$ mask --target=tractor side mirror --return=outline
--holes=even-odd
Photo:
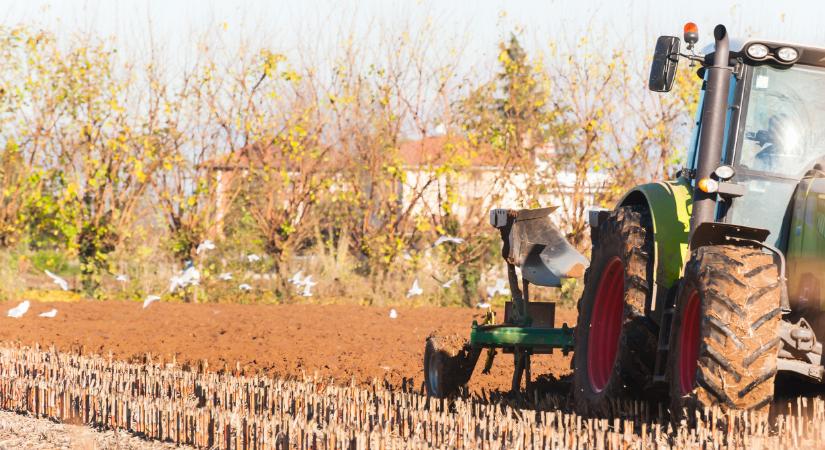
[[[657,41],[654,53],[649,79],[649,90],[656,92],[667,92],[671,90],[677,69],[680,46],[680,39],[673,36],[660,36]]]

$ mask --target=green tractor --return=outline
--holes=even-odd
[[[485,353],[487,371],[497,350],[514,354],[513,391],[530,382],[530,356],[539,353],[573,351],[573,395],[579,411],[604,411],[617,399],[659,396],[668,391],[673,412],[716,405],[724,409],[763,409],[772,402],[776,376],[780,371],[818,384],[824,381],[822,342],[825,328],[825,126],[825,49],[763,40],[732,44],[723,25],[714,28],[715,43],[702,56],[693,52],[698,36],[695,24],[685,25],[685,53],[678,37],[662,36],[657,40],[648,86],[659,93],[671,90],[679,58],[691,60],[703,82],[695,129],[685,163],[675,180],[640,185],[627,192],[614,209],[589,212],[593,249],[590,262],[571,247],[547,217],[553,209],[491,211],[491,222],[501,233],[512,295],[501,324],[490,313],[485,323],[473,323],[469,341],[459,345],[446,337],[432,336],[426,342],[424,361],[426,390],[433,397],[451,396],[467,383],[479,357]],[[529,302],[529,286],[560,286],[562,279],[585,276],[576,328],[555,328],[553,303]]]

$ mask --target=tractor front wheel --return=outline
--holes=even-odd
[[[616,209],[599,225],[597,242],[594,246],[592,261],[585,275],[585,287],[580,301],[573,360],[574,399],[577,411],[587,414],[606,414],[616,398],[638,398],[650,383],[657,340],[656,327],[645,315],[646,304],[650,301],[653,288],[653,232],[649,211],[638,206],[625,206]]]
[[[456,335],[441,335],[431,334],[426,341],[424,356],[424,378],[426,391],[429,396],[440,398],[446,398],[458,394],[460,388],[468,383],[481,351],[472,348],[466,340]]]
[[[766,408],[773,399],[778,352],[780,345],[779,330],[781,317],[778,269],[771,256],[757,248],[730,246],[709,246],[696,249],[687,265],[678,295],[673,325],[671,331],[668,367],[672,413],[675,419],[694,417],[693,411],[717,405],[723,409],[760,410]]]

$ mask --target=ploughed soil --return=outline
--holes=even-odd
[[[143,310],[141,302],[85,301],[66,303],[42,303],[34,301],[26,315],[19,319],[6,317],[5,312],[17,303],[0,303],[0,344],[55,346],[58,350],[100,354],[131,361],[142,361],[147,358],[201,367],[206,360],[208,370],[240,371],[249,375],[261,371],[272,376],[300,377],[316,375],[342,382],[370,383],[374,380],[397,387],[419,390],[423,385],[423,352],[426,337],[434,330],[468,337],[472,319],[482,320],[480,309],[434,307],[397,308],[397,319],[389,318],[390,308],[346,305],[299,305],[178,304],[157,302]],[[469,385],[474,392],[509,390],[513,364],[513,355],[498,353],[490,375],[481,374],[485,354],[480,359]],[[556,379],[570,374],[570,358],[557,351],[549,355],[535,355],[532,359],[533,378]],[[557,308],[556,327],[564,322],[573,327],[576,319],[575,310]],[[37,315],[54,307],[59,311],[55,318],[42,318]],[[497,317],[503,317],[503,311],[497,311]]]

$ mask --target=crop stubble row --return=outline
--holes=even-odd
[[[534,399],[534,409],[520,409],[471,397],[448,402],[428,398],[418,393],[386,389],[376,382],[370,387],[337,384],[314,378],[292,380],[214,372],[149,361],[141,365],[93,355],[80,355],[22,347],[0,347],[0,405],[3,409],[28,413],[37,416],[98,427],[124,430],[148,438],[206,448],[252,449],[277,448],[418,448],[443,447],[502,448],[518,447],[615,449],[676,447],[707,448],[817,448],[825,439],[825,402],[819,399],[800,399],[789,405],[787,413],[773,416],[749,414],[724,414],[720,411],[706,411],[708,418],[694,427],[670,426],[661,410],[652,412],[642,403],[617,404],[618,417],[611,419],[584,418],[558,409],[565,400],[557,395]]]

